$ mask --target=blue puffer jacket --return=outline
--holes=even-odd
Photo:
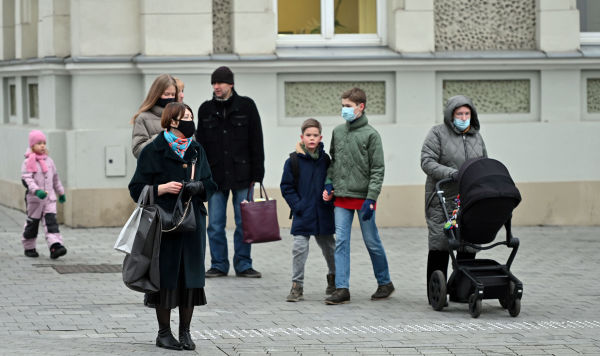
[[[305,153],[299,143],[295,149],[298,156],[299,177],[298,178],[297,187],[294,186],[294,179],[290,161],[290,157],[286,160],[280,185],[281,192],[284,198],[292,210],[293,218],[291,232],[294,235],[323,235],[335,233],[334,214],[332,202],[327,202],[323,201],[322,196],[329,161],[326,157],[322,142],[317,149],[319,153],[319,158],[315,160]]]

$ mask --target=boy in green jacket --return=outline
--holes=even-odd
[[[357,211],[364,242],[368,250],[378,285],[376,292],[371,296],[372,300],[384,299],[390,296],[394,290],[390,277],[386,254],[379,235],[375,220],[376,201],[381,190],[385,170],[384,157],[381,139],[377,131],[370,125],[364,112],[366,105],[366,93],[357,87],[342,93],[342,116],[347,122],[334,128],[330,149],[331,163],[328,170],[323,199],[330,202],[335,195],[334,208],[336,231],[336,245],[335,256],[336,274],[335,278],[336,290],[324,303],[332,305],[350,302],[349,284],[350,274],[350,236],[354,212]]]

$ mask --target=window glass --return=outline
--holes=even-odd
[[[16,116],[17,112],[16,107],[16,87],[14,84],[10,84],[9,87],[9,106],[10,116]]]
[[[334,0],[334,30],[335,34],[373,34],[377,32],[377,7],[376,0]]]
[[[289,34],[321,34],[321,0],[304,0],[300,1],[296,0],[278,0],[277,8],[278,16],[278,34],[282,35]]]
[[[600,1],[596,0],[577,0],[577,7],[579,11],[580,19],[580,32],[600,32]]]
[[[28,84],[28,98],[29,118],[38,118],[39,116],[38,85],[37,83],[31,83],[33,84]]]

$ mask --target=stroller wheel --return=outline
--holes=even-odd
[[[507,289],[507,295],[498,299],[502,308],[507,309],[508,309],[511,303],[512,297],[513,294],[516,287],[514,282],[510,280]]]
[[[442,271],[436,269],[433,273],[430,278],[428,287],[429,289],[429,300],[431,305],[434,310],[439,311],[443,309],[446,304],[447,288],[446,280],[444,275]]]
[[[509,312],[509,314],[513,317],[515,317],[519,315],[521,307],[521,302],[520,298],[514,298],[513,296],[516,288],[516,284],[512,281],[510,281],[509,284],[509,294],[507,300],[508,300],[508,304],[507,308]]]
[[[475,318],[479,317],[481,313],[482,309],[482,303],[481,299],[477,298],[476,294],[474,293],[470,295],[469,300],[469,312],[472,317]]]
[[[511,304],[508,308],[509,313],[511,317],[516,317],[519,315],[521,307],[521,300],[518,298],[516,298]]]
[[[512,281],[510,281],[508,287],[508,292],[507,296],[505,300],[507,305],[506,308],[508,309],[509,313],[512,317],[515,317],[519,315],[521,307],[521,299],[517,297],[515,299],[514,294],[516,288],[516,284]]]

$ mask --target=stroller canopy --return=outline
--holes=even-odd
[[[492,198],[513,198],[515,207],[521,202],[521,196],[519,191],[515,185],[506,167],[500,162],[494,159],[486,158],[476,158],[465,162],[461,167],[458,174],[459,186],[459,191],[461,203],[461,210],[466,211],[472,205],[480,200]]]
[[[459,210],[458,221],[460,229],[460,238],[468,242],[476,244],[485,244],[493,241],[497,233],[502,226],[510,223],[513,209],[521,202],[521,196],[505,166],[497,160],[486,158],[479,158],[465,162],[459,171],[459,190],[461,205]]]

